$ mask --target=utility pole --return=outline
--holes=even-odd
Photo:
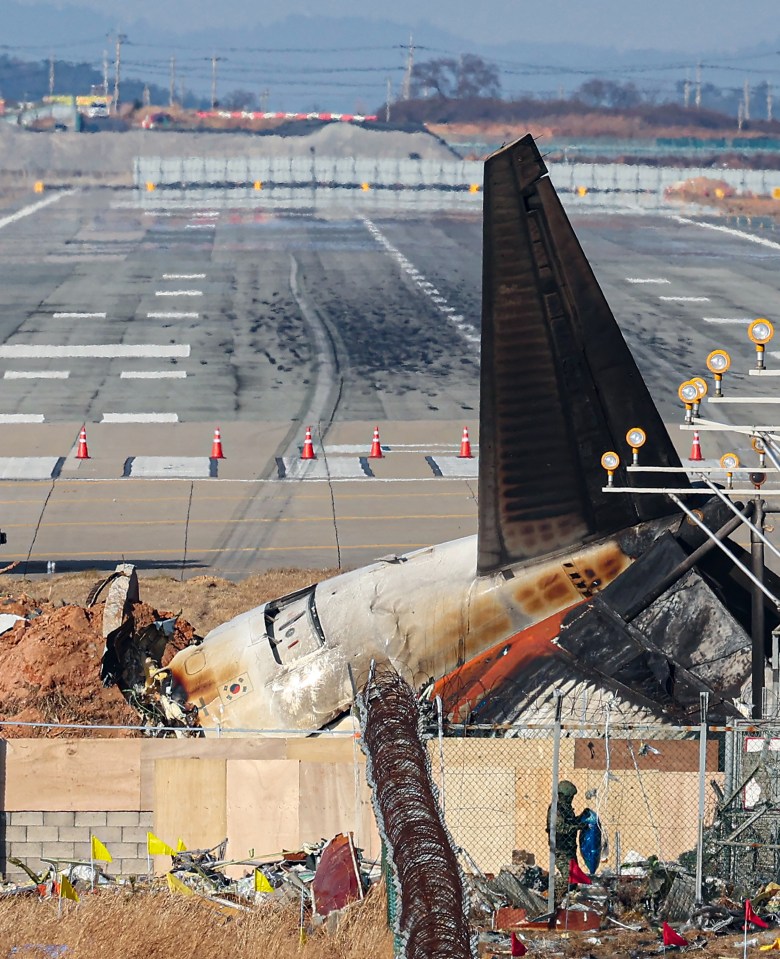
[[[738,114],[737,118],[738,122],[738,131],[742,131],[744,120],[744,104],[742,100],[740,100],[738,106]]]
[[[385,120],[386,124],[390,122],[390,107],[392,91],[392,81],[391,77],[387,77],[386,86],[386,97]]]
[[[216,109],[217,101],[217,63],[225,59],[224,57],[214,55],[209,58],[211,62],[212,79],[211,80],[211,108],[213,112]]]
[[[763,719],[764,665],[765,661],[764,644],[765,622],[764,597],[761,591],[753,584],[751,612],[752,664],[752,719]],[[754,577],[763,584],[765,580],[765,559],[764,542],[752,527],[750,532],[751,554],[751,567]],[[766,503],[761,499],[760,495],[756,495],[754,502],[753,525],[757,529],[764,533],[764,520]]]
[[[410,34],[407,57],[406,67],[402,89],[402,100],[409,100],[411,96],[411,85],[414,62],[414,54],[415,50],[412,33]]]
[[[104,49],[103,54],[103,93],[104,97],[108,98],[109,80],[109,66],[108,51]]]
[[[749,80],[745,79],[743,87],[743,96],[744,106],[743,117],[746,122],[750,120],[750,85]]]
[[[702,78],[701,80],[702,66],[701,61],[699,61],[696,66],[695,83],[695,103],[696,109],[701,109],[702,91]]]
[[[173,54],[170,59],[169,93],[169,106],[173,108],[175,101],[176,66],[176,58]]]
[[[54,92],[55,78],[55,61],[53,53],[49,59],[49,95],[52,96]]]
[[[113,111],[116,115],[119,109],[120,99],[121,65],[121,48],[123,43],[127,41],[127,35],[118,32],[116,36],[115,53],[115,69],[114,82],[113,105]]]
[[[766,115],[767,121],[771,122],[773,118],[773,99],[771,86],[767,80],[766,87]]]
[[[691,84],[689,76],[687,73],[686,75],[683,87],[683,92],[684,108],[688,110],[690,103]]]
[[[261,92],[260,99],[260,108],[263,113],[268,112],[268,104],[270,93],[267,87]]]

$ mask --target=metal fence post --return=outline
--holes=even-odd
[[[554,691],[555,703],[555,713],[553,747],[551,799],[548,824],[549,838],[548,909],[553,915],[556,907],[555,897],[556,839],[556,826],[558,799],[558,789],[561,731],[562,701],[562,691],[558,689]]]
[[[702,902],[703,867],[704,846],[703,837],[704,830],[707,738],[707,727],[708,693],[702,692],[700,696],[700,705],[701,717],[699,751],[699,785],[698,808],[698,822],[696,860],[695,893],[696,903]]]

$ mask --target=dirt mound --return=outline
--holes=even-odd
[[[723,180],[700,176],[676,183],[666,188],[665,197],[691,202],[699,202],[714,199],[720,200],[733,197],[736,193],[735,189]]]
[[[87,609],[83,604],[99,576],[96,572],[23,581],[9,574],[0,577],[0,613],[24,617],[0,637],[0,721],[90,725],[139,725],[139,713],[127,704],[118,686],[104,687],[99,676],[105,642],[102,635],[103,603]],[[177,651],[191,644],[196,636],[269,599],[278,597],[335,574],[337,570],[275,570],[237,583],[204,575],[182,582],[166,577],[140,578],[140,593],[147,600],[132,605],[133,631],[138,635],[157,620],[178,617],[173,635],[167,641],[161,663],[166,666]],[[0,738],[52,736],[134,736],[132,730],[94,730],[48,729],[40,727],[8,726],[0,728]]]

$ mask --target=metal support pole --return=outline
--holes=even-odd
[[[700,696],[700,707],[701,715],[699,753],[699,785],[698,808],[698,824],[696,858],[695,897],[697,903],[702,903],[703,867],[703,851],[704,843],[703,839],[705,811],[706,761],[707,739],[707,727],[708,693],[702,692]]]
[[[548,909],[554,920],[557,905],[555,901],[556,835],[556,828],[558,800],[559,765],[560,755],[562,700],[562,690],[554,689],[555,707],[554,734],[553,745],[551,799],[548,824],[549,836],[549,850]]]
[[[764,595],[755,585],[752,590],[751,634],[752,638],[752,719],[758,720],[763,717],[763,697],[765,658],[764,647],[765,625]],[[753,575],[758,582],[763,585],[765,568],[764,545],[760,537],[751,528],[751,563]],[[755,500],[754,523],[763,534],[764,527],[764,502],[757,496]]]
[[[772,672],[772,715],[777,716],[780,703],[780,627],[776,627],[772,632],[771,668]]]

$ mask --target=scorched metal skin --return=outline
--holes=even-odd
[[[679,717],[698,705],[698,691],[708,690],[714,715],[735,714],[740,684],[748,673],[747,586],[710,554],[671,582],[666,579],[704,539],[662,495],[606,495],[600,457],[605,450],[626,451],[625,432],[638,425],[647,431],[646,463],[679,466],[679,459],[548,177],[534,140],[528,135],[487,159],[485,175],[482,349],[478,535],[384,560],[259,607],[213,630],[201,645],[180,651],[163,674],[159,701],[170,719],[185,715],[207,731],[318,729],[349,709],[353,696],[348,666],[358,684],[366,678],[371,660],[388,661],[416,687],[433,677],[451,715],[458,719],[474,713],[488,721],[510,720],[558,685],[586,680],[650,714]],[[621,487],[664,482],[661,474],[631,474],[620,467],[615,482]],[[709,526],[717,531],[728,519],[716,505],[704,508]],[[707,629],[710,644],[699,642]]]

